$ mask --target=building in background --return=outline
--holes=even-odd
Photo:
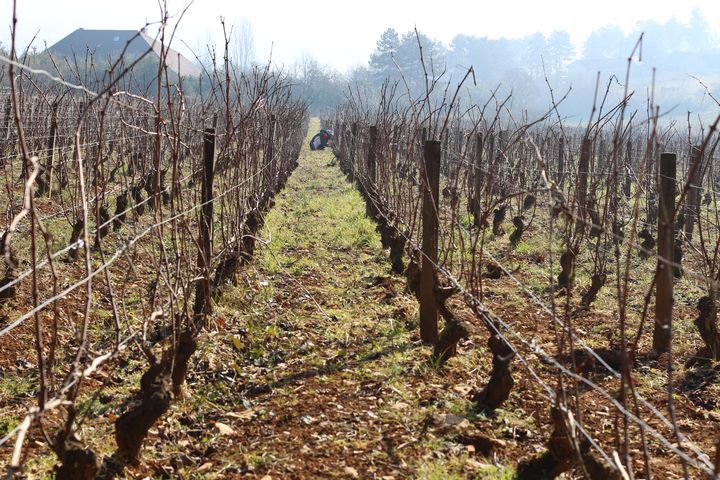
[[[83,58],[89,53],[97,65],[105,62],[109,65],[113,64],[122,54],[126,65],[149,51],[147,56],[157,62],[160,57],[161,47],[160,42],[147,34],[145,30],[92,30],[79,28],[47,49],[54,57],[77,58]],[[169,70],[174,74],[180,77],[196,77],[203,73],[201,69],[177,51],[166,47],[166,62]]]

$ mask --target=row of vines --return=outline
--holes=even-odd
[[[307,125],[307,107],[292,94],[289,78],[264,67],[240,74],[229,62],[227,49],[215,70],[205,72],[203,94],[185,95],[183,81],[170,75],[163,59],[168,49],[162,44],[155,91],[143,97],[123,89],[134,82],[131,66],[119,61],[97,79],[103,89],[94,91],[56,74],[29,70],[19,58],[0,58],[0,166],[3,174],[0,207],[4,213],[1,252],[3,265],[0,283],[0,379],[23,387],[0,395],[0,451],[7,462],[9,478],[22,471],[24,462],[51,451],[57,455],[56,478],[85,479],[116,475],[140,458],[144,438],[181,394],[201,333],[209,326],[212,300],[252,256],[263,215],[295,166]],[[87,402],[102,397],[103,388],[125,380],[138,371],[139,387],[123,404],[114,423],[114,455],[105,458],[89,446],[107,440],[88,438],[82,427],[90,413]]]
[[[520,478],[553,478],[568,470],[588,478],[718,478],[718,462],[711,456],[717,441],[717,368],[720,346],[716,317],[720,266],[718,124],[704,125],[688,117],[687,125],[664,122],[650,95],[645,113],[627,111],[630,90],[615,104],[608,95],[595,100],[590,121],[582,126],[562,118],[558,112],[559,98],[538,118],[518,117],[507,98],[492,95],[484,105],[463,97],[461,84],[454,94],[439,78],[428,78],[426,94],[414,100],[399,82],[386,84],[375,100],[350,92],[349,101],[324,121],[336,130],[336,154],[345,173],[356,183],[390,253],[393,271],[406,274],[409,288],[420,301],[420,339],[434,347],[433,360],[442,367],[468,338],[481,338],[487,344],[488,366],[480,369],[482,389],[474,394],[478,412],[489,416],[499,408],[528,410],[528,404],[539,405],[538,419],[547,429],[546,451],[525,457],[518,467]]]

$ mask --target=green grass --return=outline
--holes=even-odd
[[[516,473],[514,468],[505,466],[497,467],[499,466],[489,466],[485,467],[482,467],[479,473],[479,478],[487,480],[512,480],[516,477]]]
[[[0,420],[0,437],[7,435],[11,431],[18,426],[18,422],[14,419],[10,418],[4,418]]]
[[[315,368],[332,368],[313,380],[321,391],[342,389],[341,385],[378,381],[393,398],[373,410],[383,423],[411,431],[423,423],[428,415],[468,411],[468,402],[456,393],[437,403],[419,407],[423,397],[409,381],[422,377],[443,383],[444,373],[431,368],[426,350],[411,346],[417,327],[415,299],[404,294],[404,280],[395,277],[391,287],[377,286],[377,279],[389,278],[389,254],[382,249],[375,224],[366,216],[363,199],[333,163],[333,156],[329,150],[311,153],[306,150],[284,191],[277,196],[275,206],[267,215],[259,236],[270,242],[257,250],[255,264],[244,275],[246,280],[224,295],[218,306],[217,312],[234,320],[226,344],[234,353],[234,369],[255,384]],[[408,470],[416,478],[475,478],[475,469],[466,469],[467,461],[453,454],[432,463],[407,457]],[[373,429],[366,432],[360,427],[358,434],[351,438],[334,437],[331,444],[348,451],[359,450],[364,463],[386,459],[382,446],[375,446]],[[304,383],[275,386],[274,395],[289,395],[283,406],[300,412],[314,409],[313,401],[290,392]],[[243,461],[250,463],[281,455],[271,443],[243,452]],[[281,348],[287,366],[275,372],[265,370],[276,348]],[[432,452],[445,444],[434,437],[420,440],[416,447],[420,452]],[[259,461],[257,471],[273,471],[272,461],[265,464]],[[277,411],[270,398],[255,401]],[[313,426],[323,423],[322,416],[312,414]],[[398,401],[411,407],[400,411],[393,407]],[[398,305],[406,305],[407,313],[400,313]],[[265,415],[261,421],[271,423],[273,418]],[[351,389],[348,399],[358,395]],[[341,370],[332,370],[334,365],[341,366]]]
[[[478,369],[486,372],[489,360],[482,348],[466,351],[439,370],[428,362],[430,350],[417,341],[417,301],[404,292],[404,278],[391,275],[388,253],[382,249],[375,224],[366,216],[363,199],[334,164],[331,150],[310,153],[306,146],[285,190],[278,194],[260,232],[254,260],[239,274],[237,286],[227,286],[217,300],[210,326],[201,339],[188,376],[187,395],[176,401],[145,442],[140,468],[127,471],[127,478],[160,478],[158,466],[173,465],[172,478],[213,479],[221,475],[282,478],[292,475],[284,468],[301,457],[304,478],[330,478],[331,474],[310,473],[308,465],[333,467],[333,475],[342,477],[344,462],[356,468],[361,478],[381,477],[442,479],[501,478],[507,470],[490,465],[478,454],[471,455],[455,442],[456,431],[428,425],[428,419],[454,413],[475,422],[467,395],[452,389],[459,383],[470,385],[478,380]],[[110,381],[102,390],[103,399],[82,395],[78,407],[87,418],[82,427],[89,446],[103,456],[113,453],[113,424],[107,418],[118,414],[137,386],[144,367],[122,374],[122,385]],[[37,380],[16,378],[0,380],[0,399],[19,394],[31,395]],[[25,471],[30,478],[48,478],[56,459],[49,453],[33,457]],[[90,335],[95,341],[106,341],[112,319],[107,310]],[[233,427],[236,435],[220,435],[213,426],[218,420]],[[394,434],[395,459],[387,453],[384,433]],[[132,292],[125,304],[138,304],[143,293]],[[198,459],[196,464],[172,463],[180,457]],[[11,422],[0,423],[0,432],[14,428]],[[253,417],[241,420],[236,416],[251,411]],[[320,126],[312,121],[311,134]],[[307,425],[297,420],[312,417]],[[108,249],[116,238],[108,238]]]
[[[458,472],[452,470],[457,470],[457,466],[454,468],[444,462],[425,463],[420,467],[417,476],[418,480],[463,480],[464,477]]]
[[[3,400],[20,397],[29,397],[33,396],[36,388],[38,388],[37,378],[36,374],[30,372],[26,372],[22,375],[10,375],[0,378],[0,400]]]

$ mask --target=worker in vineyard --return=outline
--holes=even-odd
[[[310,142],[310,146],[311,150],[322,150],[326,147],[328,143],[333,137],[333,131],[329,129],[321,129],[320,132],[313,137]]]

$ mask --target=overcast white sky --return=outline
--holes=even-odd
[[[687,22],[693,9],[699,8],[715,30],[720,32],[720,0],[639,0],[558,0],[554,1],[530,0],[470,1],[384,0],[303,2],[286,0],[195,0],[180,23],[177,35],[192,48],[207,44],[209,39],[220,41],[222,32],[219,20],[222,15],[228,24],[239,23],[245,17],[252,23],[258,60],[267,60],[272,44],[274,60],[289,67],[300,55],[307,54],[342,71],[365,62],[382,32],[390,26],[403,33],[417,26],[420,31],[447,44],[457,33],[494,37],[518,37],[538,31],[548,34],[557,29],[568,30],[574,42],[581,43],[589,32],[607,24],[616,24],[627,30],[640,20],[650,18],[662,22],[673,16]],[[77,28],[98,29],[139,29],[148,21],[156,21],[160,16],[157,2],[145,0],[24,0],[18,2],[18,45],[25,46],[37,32],[37,44],[41,49],[46,41],[49,46]],[[0,0],[0,41],[9,45],[12,8],[12,0]],[[187,1],[168,0],[169,12],[177,13],[187,5]],[[189,51],[176,41],[173,46],[184,53]]]

